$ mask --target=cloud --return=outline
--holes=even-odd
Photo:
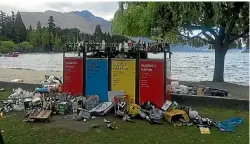
[[[8,0],[6,1],[0,1],[0,9],[9,14],[13,11],[15,12],[19,11],[28,12],[43,12],[47,10],[52,10],[62,12],[78,11],[87,10],[94,14],[96,16],[102,17],[103,18],[109,20],[113,17],[115,12],[118,8],[118,2],[109,2],[99,1],[101,2],[93,1],[72,0],[68,1],[69,0],[55,0],[51,1],[47,0],[25,0],[25,2],[24,2],[20,0]]]

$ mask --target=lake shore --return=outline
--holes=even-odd
[[[40,71],[29,70],[17,69],[10,69],[0,68],[0,81],[9,82],[13,79],[23,79],[23,83],[37,84],[41,84],[41,81],[45,80],[45,75],[52,75],[58,77],[62,77],[64,73],[60,72],[56,72]],[[224,82],[219,82],[203,81],[199,82],[183,81],[179,81],[180,84],[187,85],[187,86],[190,85],[197,87],[198,86],[204,86],[209,87],[222,89],[230,91],[229,92],[229,96],[230,98],[245,99],[249,99],[249,86],[243,86],[241,85]]]
[[[58,72],[40,71],[31,70],[17,69],[12,69],[0,68],[0,81],[4,81],[9,82],[14,79],[22,79],[24,83],[39,84],[41,84],[42,83],[40,82],[45,80],[45,75],[52,75],[57,77],[61,77],[63,76],[63,72]]]

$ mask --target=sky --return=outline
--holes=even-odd
[[[95,1],[77,0],[0,0],[0,10],[8,14],[11,14],[11,11],[18,12],[16,11],[25,12],[43,12],[47,10],[52,10],[62,12],[78,11],[87,10],[94,14],[96,16],[102,17],[103,18],[107,20],[111,20],[113,17],[115,12],[118,8],[118,2],[99,1],[99,2]]]

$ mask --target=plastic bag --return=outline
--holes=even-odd
[[[235,127],[242,123],[243,122],[243,118],[238,118],[234,117],[229,119],[228,119],[218,123],[216,123],[216,125],[221,131],[226,132],[235,132]]]

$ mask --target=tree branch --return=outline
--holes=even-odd
[[[189,40],[191,40],[197,38],[205,42],[206,43],[211,44],[215,44],[213,42],[205,39],[200,36],[202,33],[203,32],[199,33],[198,35],[191,37],[189,37],[179,33],[175,33],[178,35],[186,38]]]
[[[215,39],[213,38],[204,31],[202,33],[210,42],[215,43]]]
[[[247,28],[239,35],[233,36],[229,41],[229,43],[231,43],[236,40],[240,38],[249,36],[249,28]]]
[[[188,25],[184,25],[183,28],[191,30],[202,30],[204,36],[206,36],[213,44],[215,41],[215,40],[218,36],[219,35],[215,32],[216,31],[206,26],[200,26]],[[213,34],[214,38],[207,34],[205,31],[208,31],[212,36]]]

